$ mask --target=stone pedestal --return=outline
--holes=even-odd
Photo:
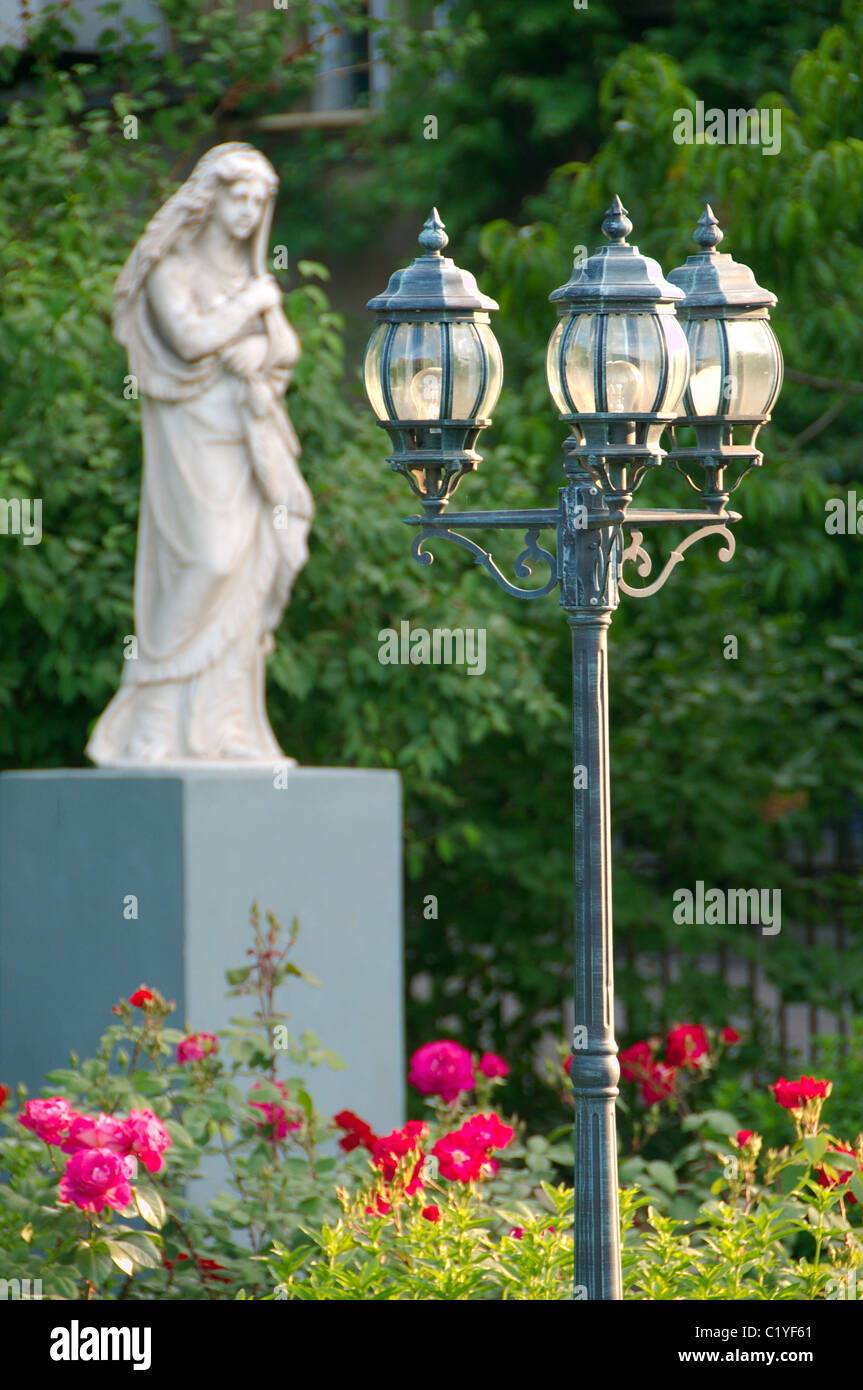
[[[233,1015],[250,1015],[255,1004],[248,998],[226,999],[225,969],[244,964],[252,938],[248,920],[252,901],[274,912],[286,931],[296,914],[301,931],[292,958],[319,978],[321,990],[290,979],[278,994],[293,1035],[310,1028],[347,1063],[345,1072],[316,1067],[307,1074],[311,1095],[324,1115],[349,1107],[384,1133],[403,1121],[404,1087],[400,786],[397,774],[385,771],[258,767],[222,770],[66,770],[6,773],[0,779],[0,1079],[9,1086],[23,1080],[35,1095],[48,1069],[67,1065],[70,1049],[83,1058],[93,1054],[101,1032],[112,1022],[111,1004],[147,983],[178,1003],[171,1025],[215,1033]],[[296,1074],[295,1065],[286,1060],[284,1076]]]

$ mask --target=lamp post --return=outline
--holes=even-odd
[[[412,549],[419,564],[433,563],[425,543],[444,539],[465,548],[505,591],[522,599],[537,599],[557,588],[571,631],[573,686],[575,1005],[571,1074],[575,1105],[574,1298],[621,1299],[615,1100],[619,1075],[614,1018],[606,634],[621,594],[642,598],[659,590],[692,543],[712,534],[723,541],[718,558],[729,561],[735,551],[729,497],[748,470],[762,462],[754,440],[782,385],[781,354],[767,317],[776,297],[758,286],[750,270],[715,250],[723,234],[707,206],[694,235],[701,250],[665,280],[658,263],[627,242],[633,224],[616,196],[601,225],[609,243],[574,268],[570,280],[550,296],[560,315],[546,351],[548,388],[570,435],[563,445],[565,481],[556,508],[454,513],[446,509],[463,476],[481,461],[473,446],[500,393],[503,365],[487,317],[498,305],[480,293],[473,277],[442,255],[449,239],[435,209],[418,239],[425,253],[392,276],[387,291],[367,304],[379,317],[364,360],[365,387],[375,413],[392,440],[391,466],[406,475],[423,509],[407,522],[418,529]],[[667,459],[659,441],[666,429],[673,435],[667,463],[682,472],[703,503],[699,509],[637,509],[631,499],[647,474]],[[469,532],[484,529],[522,530],[526,542],[514,565],[517,579],[528,577],[538,562],[548,566],[549,579],[533,589],[513,584]],[[645,529],[663,526],[691,527],[654,581],[636,587],[622,576],[629,562],[644,580],[653,564],[642,543]],[[556,532],[556,552],[539,545],[543,529]]]

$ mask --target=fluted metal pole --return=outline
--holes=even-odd
[[[622,1298],[620,1262],[615,1104],[619,1074],[614,1028],[607,684],[607,636],[610,614],[571,614],[573,677],[575,995],[572,1077],[575,1103],[575,1298],[613,1300]]]
[[[619,1076],[614,1020],[608,713],[607,635],[617,598],[616,554],[607,532],[582,530],[576,522],[604,508],[597,490],[573,470],[573,482],[562,493],[563,510],[570,518],[560,538],[564,549],[561,600],[567,611],[572,639],[573,699],[574,899],[575,952],[574,967],[574,1023],[571,1074],[575,1106],[574,1235],[574,1299],[613,1300],[622,1299],[615,1106]]]

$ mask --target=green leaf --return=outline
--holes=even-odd
[[[134,1274],[135,1266],[135,1261],[130,1252],[122,1247],[122,1243],[110,1239],[105,1242],[111,1258],[115,1265],[125,1274],[130,1276]]]
[[[162,1264],[161,1254],[144,1234],[129,1233],[121,1239],[107,1241],[114,1262],[119,1264],[118,1255],[132,1263],[133,1267],[150,1268],[160,1268]]]
[[[74,1266],[84,1278],[97,1286],[110,1275],[113,1262],[108,1252],[106,1242],[102,1241],[95,1242],[83,1241],[77,1246],[72,1259]]]
[[[803,1149],[813,1165],[819,1164],[824,1157],[830,1142],[829,1137],[824,1131],[814,1136],[805,1136],[802,1141]]]
[[[197,1148],[195,1142],[184,1125],[177,1121],[172,1119],[166,1119],[163,1122],[173,1142],[183,1148],[193,1150]]]
[[[164,1225],[166,1220],[166,1210],[161,1195],[155,1187],[149,1184],[138,1184],[133,1188],[135,1203],[140,1215],[147,1223],[157,1229],[161,1229]]]
[[[671,1165],[661,1160],[654,1160],[646,1163],[646,1169],[653,1181],[664,1191],[673,1196],[677,1193],[679,1182],[677,1175]]]
[[[728,1112],[720,1110],[710,1110],[694,1113],[684,1117],[681,1122],[681,1128],[685,1131],[696,1130],[708,1125],[720,1133],[727,1135],[734,1135],[740,1130],[741,1126],[738,1120]]]

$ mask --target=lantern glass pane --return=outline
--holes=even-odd
[[[575,413],[592,414],[596,409],[594,386],[594,359],[597,323],[597,317],[591,313],[577,316],[574,320],[563,320],[564,331],[568,322],[572,322],[572,327],[566,338],[564,350],[564,368],[565,384]],[[564,399],[564,413],[572,413],[569,406]]]
[[[389,358],[389,382],[396,420],[437,420],[441,418],[441,397],[443,373],[443,342],[440,322],[399,323],[396,329]]]
[[[613,414],[647,413],[653,410],[662,375],[663,353],[659,330],[654,315],[608,314],[607,319],[604,358],[604,387],[605,401],[601,408]]]
[[[665,338],[668,357],[668,373],[666,387],[658,407],[659,413],[677,414],[681,413],[682,398],[690,375],[690,356],[685,333],[681,324],[676,317],[670,314],[657,315],[657,324]]]
[[[455,420],[474,418],[483,376],[483,345],[477,335],[473,324],[465,322],[453,322],[452,327],[452,378],[453,384],[451,418]]]
[[[772,330],[766,319],[726,320],[729,361],[729,387],[727,408],[723,411],[724,415],[761,418],[768,414],[776,395],[779,382],[779,359]]]
[[[720,413],[723,394],[723,360],[720,325],[716,319],[693,319],[687,323],[687,335],[691,360],[689,390],[693,412],[696,416],[714,416]]]
[[[486,358],[486,386],[477,409],[477,418],[489,418],[498,401],[503,383],[503,363],[501,351],[490,325],[486,324],[477,324],[474,329],[479,336]]]
[[[556,325],[550,337],[547,348],[546,361],[546,374],[549,391],[558,410],[562,414],[568,413],[568,407],[563,395],[561,385],[559,355],[560,342],[566,320],[561,318]]]
[[[364,382],[367,395],[373,410],[378,419],[388,419],[381,383],[381,363],[384,343],[389,325],[381,322],[375,329],[367,346],[364,362]]]

